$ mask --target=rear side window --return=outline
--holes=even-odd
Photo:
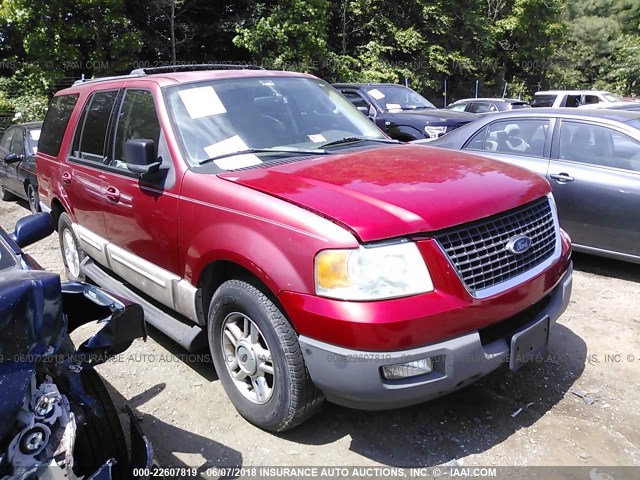
[[[531,103],[531,107],[552,107],[554,102],[556,98],[556,95],[536,95]]]
[[[58,155],[64,134],[72,112],[78,100],[78,94],[73,95],[63,95],[55,97],[51,103],[46,114],[39,143],[39,151],[46,154],[54,156]]]
[[[74,141],[73,154],[75,157],[89,160],[102,162],[105,157],[105,141],[110,118],[118,93],[117,89],[112,91],[96,92],[91,96],[84,109]]]

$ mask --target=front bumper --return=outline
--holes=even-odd
[[[511,348],[515,340],[526,335],[534,327],[545,336],[534,341],[535,349],[528,354],[534,354],[548,344],[549,329],[566,309],[571,295],[573,269],[571,265],[556,286],[546,297],[544,306],[511,331],[502,332],[500,337],[489,342],[483,341],[478,330],[444,341],[406,350],[384,352],[376,351],[362,351],[339,347],[304,336],[299,337],[304,357],[312,379],[323,392],[329,401],[349,407],[370,410],[397,408],[422,402],[461,388],[486,375],[508,361],[514,370],[521,362],[513,362]],[[385,380],[381,372],[383,366],[421,359],[428,357],[437,357],[433,371],[424,375],[398,380]]]

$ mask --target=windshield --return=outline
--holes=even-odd
[[[212,162],[222,169],[229,170],[251,166],[276,158],[273,152],[261,152],[234,156],[235,152],[262,149],[280,150],[279,155],[295,156],[296,152],[308,154],[310,149],[317,149],[320,154],[322,145],[351,137],[364,137],[374,139],[386,139],[385,135],[347,100],[328,84],[322,80],[296,77],[259,77],[214,80],[170,87],[165,92],[176,133],[188,161],[195,164],[224,155],[223,159]]]
[[[622,99],[610,93],[605,93],[601,95],[603,99],[608,102],[618,102],[622,101]]]
[[[387,85],[383,86],[377,86],[367,89],[368,94],[372,97],[383,107],[389,111],[394,111],[437,108],[432,103],[412,89],[399,85]]]

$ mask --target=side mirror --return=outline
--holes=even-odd
[[[15,153],[9,153],[9,154],[5,156],[4,161],[6,164],[10,164],[19,162],[23,160],[24,156],[23,155],[19,155]]]
[[[373,119],[376,118],[377,114],[377,112],[374,106],[372,105],[370,105],[368,111],[368,116]]]
[[[130,171],[140,175],[151,174],[157,173],[160,169],[161,163],[158,159],[155,152],[155,144],[153,140],[147,139],[133,139],[126,142],[124,155],[127,166]]]
[[[42,213],[32,214],[17,221],[14,232],[11,237],[21,249],[49,236],[54,231],[54,227],[51,215],[48,213],[40,212]]]

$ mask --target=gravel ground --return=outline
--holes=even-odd
[[[291,432],[275,435],[258,430],[240,417],[226,397],[206,352],[190,355],[154,329],[146,342],[137,340],[124,355],[99,367],[118,406],[129,404],[139,413],[142,427],[150,437],[161,466],[270,466],[432,466],[454,461],[465,466],[517,466],[548,465],[557,466],[640,465],[640,410],[638,406],[638,382],[640,367],[640,270],[634,265],[576,254],[573,297],[569,307],[552,332],[549,353],[545,360],[529,364],[513,375],[502,369],[457,393],[414,407],[384,412],[361,412],[326,403],[321,412],[309,422]],[[45,268],[59,273],[63,271],[56,234],[26,250]],[[0,202],[0,226],[11,231],[17,219],[28,214],[26,204]],[[73,334],[80,339],[89,335],[89,326]]]

